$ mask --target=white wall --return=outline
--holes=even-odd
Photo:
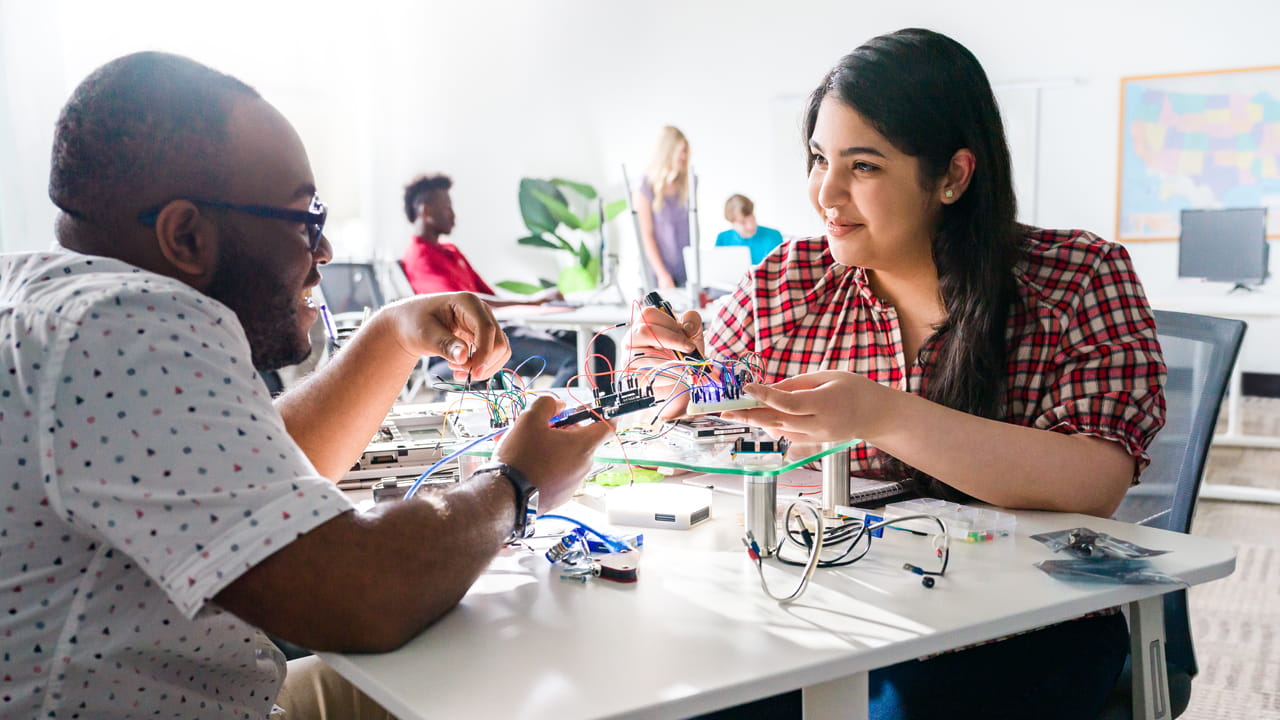
[[[147,47],[182,52],[250,81],[294,121],[310,150],[322,192],[334,213],[332,237],[341,254],[397,256],[410,231],[400,212],[400,187],[416,172],[441,169],[455,177],[456,239],[490,279],[525,278],[554,271],[554,254],[514,246],[522,231],[515,195],[520,176],[559,176],[593,182],[611,197],[622,195],[620,163],[640,174],[659,126],[674,123],[689,136],[700,181],[702,237],[722,230],[721,203],[734,191],[754,198],[761,222],[797,234],[817,230],[805,197],[797,114],[804,97],[839,56],[875,34],[915,24],[946,32],[968,46],[984,64],[1006,108],[1024,219],[1045,226],[1084,227],[1111,238],[1115,228],[1119,81],[1125,76],[1280,64],[1280,5],[1272,0],[1081,1],[1058,7],[1024,1],[872,3],[843,0],[716,0],[441,2],[293,3],[45,2],[0,1],[0,248],[46,246],[53,213],[44,194],[51,126],[66,95],[90,69],[119,54]],[[1177,279],[1174,243],[1136,243],[1128,246],[1151,296],[1187,293]],[[1245,369],[1280,372],[1275,345],[1257,341],[1275,328],[1254,324]],[[609,230],[629,245],[631,234],[625,216]]]

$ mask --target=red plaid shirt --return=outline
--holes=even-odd
[[[1025,237],[1025,260],[1016,268],[1018,297],[1008,330],[1007,422],[1065,433],[1081,433],[1119,442],[1138,460],[1137,473],[1150,462],[1145,450],[1164,422],[1164,366],[1153,319],[1142,288],[1124,248],[1083,231],[1032,230]],[[761,355],[765,383],[824,368],[849,370],[904,391],[920,394],[937,344],[936,336],[925,341],[913,366],[906,367],[896,311],[875,296],[864,269],[835,263],[824,237],[795,240],[772,253],[744,279],[736,292],[724,301],[709,329],[709,348],[719,356],[740,356],[753,351]],[[884,465],[887,455],[863,442],[854,447],[851,460],[854,474],[875,477]]]

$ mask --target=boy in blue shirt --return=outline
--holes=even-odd
[[[717,235],[716,246],[746,246],[750,248],[751,262],[756,265],[776,247],[783,242],[783,236],[778,230],[759,226],[754,216],[754,205],[750,199],[740,194],[734,194],[727,201],[725,207],[725,217],[733,227]]]

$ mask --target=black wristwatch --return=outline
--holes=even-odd
[[[518,469],[508,464],[499,462],[492,462],[478,468],[475,473],[490,473],[500,475],[510,482],[515,491],[515,517],[512,532],[507,541],[524,538],[529,525],[529,509],[536,506],[538,491],[537,487],[531,484],[525,475]]]

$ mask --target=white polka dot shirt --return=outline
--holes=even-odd
[[[251,360],[247,340],[233,312],[184,284],[110,259],[60,252],[0,255],[0,649],[0,716],[7,718],[264,718],[270,711],[284,674],[284,659],[261,631],[211,604],[210,599],[245,571],[302,534],[352,507],[349,501],[318,473],[287,433]]]

